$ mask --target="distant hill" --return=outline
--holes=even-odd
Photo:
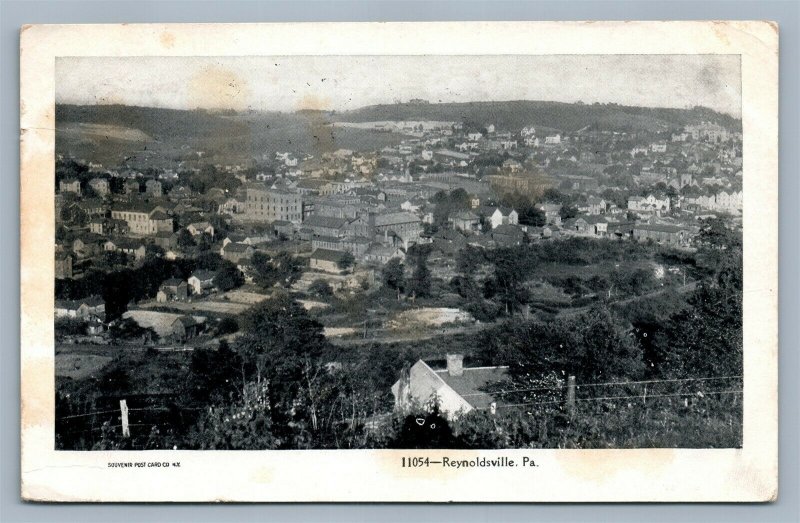
[[[224,135],[236,131],[236,124],[220,115],[201,110],[184,110],[118,105],[70,105],[58,104],[56,108],[56,122],[57,126],[67,123],[74,123],[108,125],[136,129],[158,140],[164,137],[189,137],[198,138]]]
[[[317,111],[306,111],[295,113],[263,112],[215,112],[200,110],[183,110],[117,105],[56,105],[56,149],[58,153],[99,162],[108,166],[124,163],[157,166],[192,157],[191,150],[204,151],[204,161],[219,163],[239,162],[249,158],[272,157],[276,151],[288,151],[316,155],[341,148],[360,150],[374,150],[399,143],[402,139],[401,135],[357,129],[335,129],[329,125],[332,121],[330,113]],[[148,140],[130,140],[147,136]]]
[[[630,107],[608,104],[589,105],[536,101],[509,101],[429,104],[419,102],[369,106],[347,112],[305,111],[291,113],[184,110],[116,105],[56,105],[56,152],[112,165],[131,163],[157,165],[191,157],[191,150],[204,151],[204,160],[219,163],[237,162],[243,159],[268,157],[281,150],[316,155],[340,148],[368,151],[399,143],[404,136],[394,133],[378,133],[364,129],[329,126],[333,122],[357,122],[395,120],[427,120],[463,122],[480,127],[493,123],[498,129],[515,131],[532,124],[545,132],[556,130],[571,132],[588,127],[600,130],[621,131],[664,131],[703,121],[714,121],[733,130],[742,128],[739,120],[706,108],[678,109]]]
[[[428,104],[418,103],[401,103],[369,106],[350,111],[338,113],[333,117],[339,121],[417,120],[421,119],[465,122],[472,122],[482,125],[493,124],[502,129],[517,130],[530,125],[556,129],[572,132],[589,126],[599,130],[624,131],[662,131],[704,121],[714,121],[733,130],[741,130],[741,122],[733,117],[702,107],[687,109],[632,107],[613,104],[587,104],[524,100],[518,101],[451,103]]]

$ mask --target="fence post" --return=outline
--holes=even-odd
[[[570,414],[574,414],[575,408],[576,379],[574,375],[568,376],[567,389],[567,404],[568,410]]]
[[[122,431],[122,436],[126,438],[130,436],[128,410],[127,404],[125,399],[121,399],[120,402],[121,419]]]

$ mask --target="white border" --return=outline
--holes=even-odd
[[[776,25],[765,22],[578,22],[470,23],[163,24],[143,25],[26,26],[21,33],[21,176],[22,494],[25,499],[55,501],[767,501],[777,497],[777,210],[778,38]],[[742,113],[744,136],[744,364],[744,444],[741,450],[641,450],[417,451],[414,455],[461,457],[490,456],[534,456],[540,467],[533,469],[400,469],[399,459],[406,451],[235,451],[54,452],[53,278],[54,220],[53,198],[54,138],[54,60],[56,56],[240,56],[253,55],[576,54],[740,54],[742,61]],[[180,469],[108,469],[108,461],[181,461]]]

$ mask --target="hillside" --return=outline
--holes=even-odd
[[[688,109],[654,108],[621,106],[616,104],[595,104],[591,105],[541,101],[505,101],[495,102],[441,103],[437,104],[415,103],[402,103],[370,106],[333,115],[339,121],[412,120],[420,119],[475,122],[481,125],[493,124],[503,129],[516,130],[531,125],[571,132],[590,126],[601,130],[624,131],[661,131],[704,121],[715,121],[729,128],[739,130],[742,123],[733,117],[700,107]]]
[[[556,130],[571,132],[588,127],[599,130],[661,132],[704,121],[715,121],[732,129],[740,129],[741,121],[705,108],[681,109],[626,107],[613,104],[590,105],[537,101],[509,101],[429,104],[425,103],[404,103],[370,106],[346,112],[304,111],[292,113],[183,110],[115,105],[78,106],[56,105],[56,149],[59,154],[71,155],[109,165],[121,164],[155,166],[198,158],[193,151],[203,151],[205,161],[228,163],[273,156],[277,150],[317,155],[340,148],[368,151],[399,143],[404,137],[398,133],[381,133],[354,127],[332,127],[331,122],[362,122],[395,120],[412,121],[416,120],[465,122],[469,126],[479,128],[489,124],[514,132],[530,124],[545,132]]]
[[[290,151],[315,155],[341,148],[360,150],[374,150],[401,142],[402,136],[359,129],[332,129],[328,113],[312,112],[286,113],[270,112],[224,113],[113,105],[81,106],[59,104],[56,108],[56,149],[58,153],[99,162],[105,165],[115,165],[123,163],[154,166],[166,164],[178,160],[197,158],[192,151],[204,151],[204,160],[219,163],[235,163],[252,158],[272,157],[276,151]]]

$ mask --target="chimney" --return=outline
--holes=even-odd
[[[447,370],[449,375],[455,377],[463,375],[463,354],[446,354],[447,366]]]

